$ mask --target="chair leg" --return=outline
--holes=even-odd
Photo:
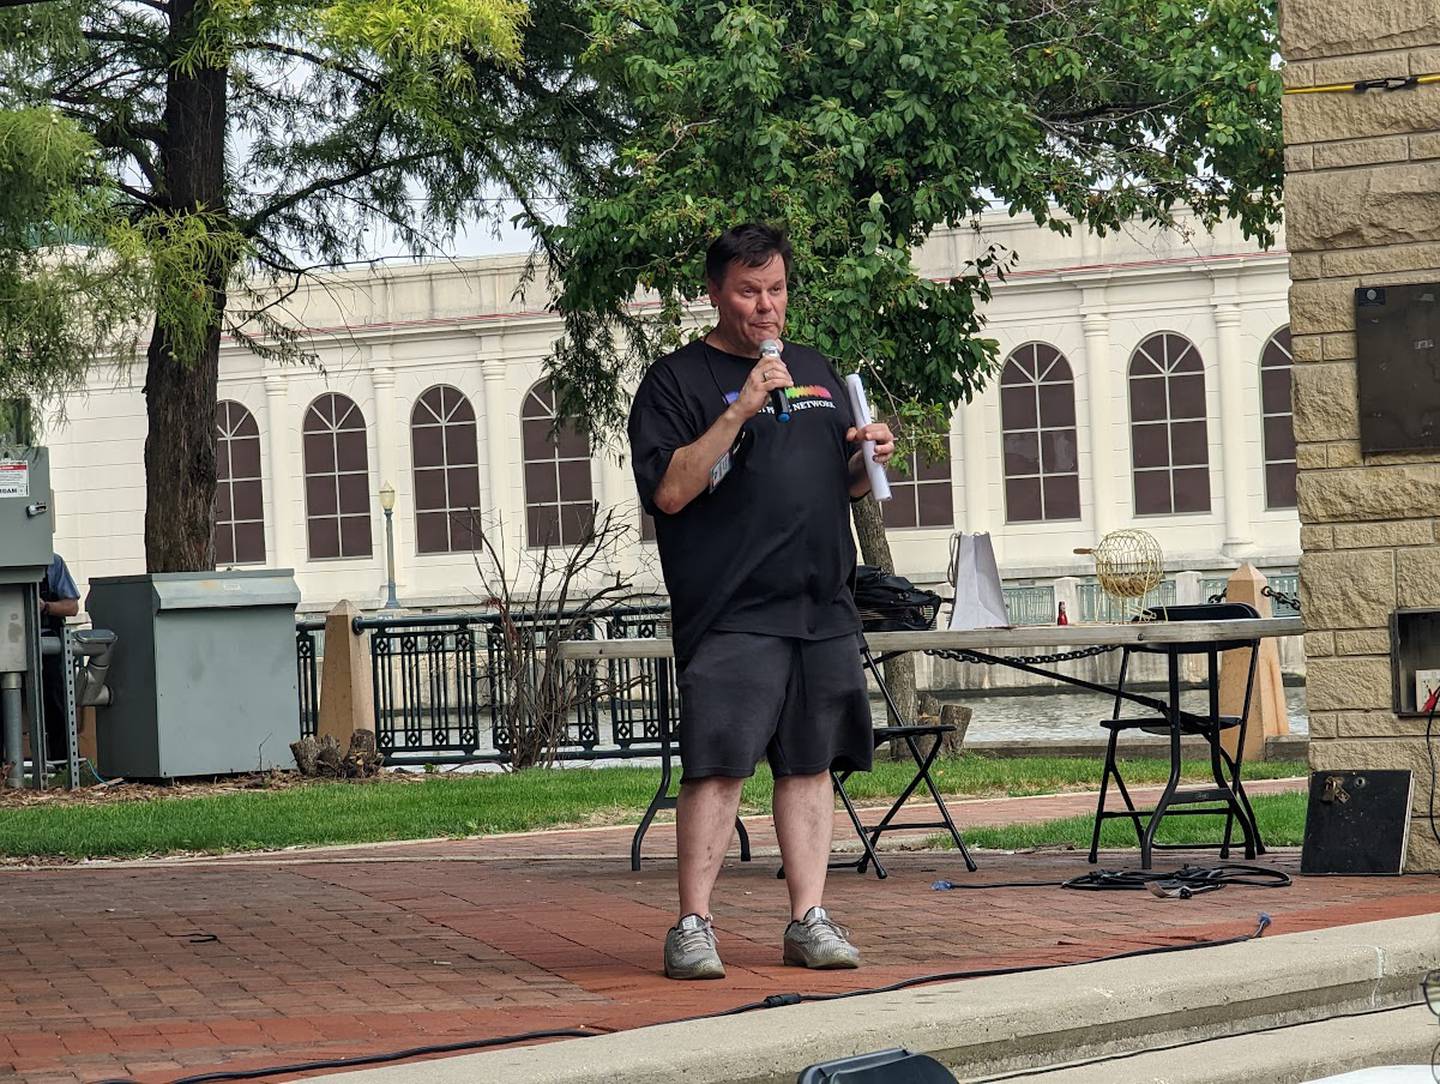
[[[868,864],[873,863],[878,880],[884,880],[888,875],[875,850],[872,838],[861,821],[855,808],[843,786],[843,779],[832,771],[832,782],[853,825],[860,839],[864,853],[856,864],[857,873],[863,875]]]
[[[1170,732],[1171,758],[1169,778],[1150,818],[1141,841],[1141,869],[1151,869],[1154,841],[1158,828],[1178,786],[1181,772],[1181,736],[1179,694],[1179,661],[1177,652],[1171,651],[1167,653],[1168,687],[1168,719]]]
[[[1118,731],[1111,729],[1108,742],[1105,761],[1102,771],[1102,780],[1098,798],[1091,844],[1088,860],[1092,865],[1098,861],[1098,851],[1102,826],[1104,819],[1106,797],[1111,776],[1115,771],[1115,759]]]
[[[936,735],[930,752],[922,758],[913,736],[905,735],[905,741],[918,765],[917,779],[923,780],[942,818],[943,824],[950,834],[961,854],[969,872],[975,872],[978,868],[971,855],[960,832],[954,823],[941,794],[930,773],[931,768],[943,744],[942,736]]]

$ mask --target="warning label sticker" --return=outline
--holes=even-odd
[[[29,466],[28,462],[0,459],[0,498],[9,497],[28,498],[30,493]]]

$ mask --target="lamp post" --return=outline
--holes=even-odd
[[[399,608],[396,592],[393,535],[393,513],[396,491],[389,481],[384,481],[379,491],[379,498],[385,520],[386,547],[387,595],[384,608],[388,610],[394,610]]]

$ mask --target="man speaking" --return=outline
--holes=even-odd
[[[727,230],[706,251],[707,288],[719,318],[710,334],[653,363],[637,390],[628,423],[633,467],[642,504],[654,517],[664,578],[669,595],[682,706],[679,741],[683,772],[677,812],[679,920],[665,938],[665,974],[678,980],[724,976],[710,914],[710,897],[733,829],[743,782],[765,756],[775,777],[773,810],[793,916],[783,935],[783,962],[813,968],[857,967],[860,955],[821,906],[834,822],[830,768],[868,770],[874,750],[858,637],[860,626],[852,595],[855,555],[849,527],[849,502],[870,490],[860,441],[873,440],[875,461],[887,463],[895,446],[887,425],[854,426],[844,386],[826,357],[811,349],[782,342],[792,250],[783,232],[751,223]]]

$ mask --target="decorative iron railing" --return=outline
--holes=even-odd
[[[1003,593],[1010,624],[1015,626],[1046,625],[1054,623],[1057,615],[1054,585],[1004,586]]]
[[[319,700],[319,660],[323,657],[324,619],[298,620],[296,626],[296,655],[299,701],[299,720],[301,736],[314,736],[317,728]]]

